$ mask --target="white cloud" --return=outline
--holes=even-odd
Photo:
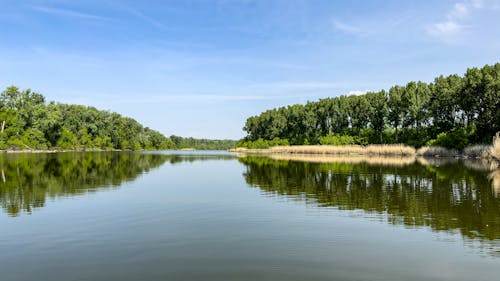
[[[438,38],[446,40],[461,33],[467,26],[463,23],[470,15],[470,13],[474,10],[482,9],[483,5],[481,0],[473,0],[465,2],[456,2],[446,16],[446,20],[432,24],[428,29],[429,34]]]
[[[170,28],[165,25],[156,19],[147,15],[136,9],[134,9],[130,7],[125,7],[123,8],[131,14],[147,22],[152,25],[157,27],[161,29],[169,30]]]
[[[31,6],[32,9],[43,13],[55,15],[68,17],[85,19],[94,20],[109,20],[109,18],[104,17],[92,14],[84,13],[72,10],[66,9],[56,8],[37,6]]]
[[[362,33],[362,30],[359,28],[355,26],[348,24],[335,20],[333,20],[333,25],[335,29],[344,32],[354,34],[358,34]]]
[[[482,0],[472,0],[471,3],[472,7],[477,8],[475,9],[479,9],[483,7],[483,3]]]
[[[288,99],[307,98],[316,98],[316,95],[292,95],[294,94],[277,95],[272,93],[264,94],[229,95],[217,94],[175,94],[153,95],[145,94],[140,97],[131,97],[115,94],[103,94],[82,98],[78,96],[69,99],[66,92],[65,94],[57,97],[57,101],[67,103],[73,103],[77,104],[106,106],[120,104],[158,104],[176,102],[188,102],[192,104],[210,102],[240,102],[244,101],[248,102],[255,101],[268,101]]]
[[[366,94],[369,91],[367,90],[352,90],[348,92],[347,95],[348,96],[354,95],[358,96]]]
[[[434,25],[434,29],[433,31],[438,34],[451,34],[458,33],[462,28],[462,26],[453,21],[446,21],[448,22],[443,22],[437,23]]]
[[[454,7],[453,8],[448,14],[447,16],[448,20],[452,21],[455,20],[459,20],[467,16],[469,11],[469,9],[467,5],[463,3],[455,3]]]
[[[250,88],[267,89],[281,90],[296,91],[310,91],[319,90],[338,89],[342,87],[341,83],[336,83],[316,81],[307,81],[305,82],[279,82],[259,84],[250,85]]]

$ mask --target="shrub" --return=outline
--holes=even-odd
[[[357,137],[348,135],[335,135],[329,134],[329,135],[321,137],[320,138],[319,142],[323,145],[348,145],[361,144],[365,144],[365,142],[364,138]]]
[[[467,131],[463,128],[458,128],[451,131],[438,134],[437,138],[429,141],[427,143],[428,146],[440,146],[451,149],[463,150],[468,143],[468,136]]]
[[[260,138],[258,140],[254,141],[247,141],[241,140],[237,143],[237,147],[245,147],[251,149],[266,149],[275,146],[287,146],[289,145],[289,141],[285,139],[276,138],[272,140],[264,140]]]
[[[468,157],[477,158],[488,158],[489,155],[491,150],[492,146],[486,145],[473,145],[465,148],[463,152],[464,156]]]
[[[436,156],[441,157],[452,157],[459,156],[460,154],[457,150],[453,149],[449,149],[441,146],[426,146],[419,148],[417,151],[417,155],[421,156],[436,157]]]

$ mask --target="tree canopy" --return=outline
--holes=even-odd
[[[428,143],[453,145],[453,143],[459,143],[459,149],[469,143],[490,143],[493,135],[500,130],[500,63],[479,68],[469,68],[463,76],[453,75],[436,77],[432,83],[410,82],[405,85],[396,85],[387,90],[374,91],[361,95],[342,96],[322,99],[318,101],[292,105],[269,110],[247,119],[243,129],[248,134],[240,144],[246,144],[259,140],[268,141],[276,139],[285,140],[292,144],[319,144],[324,137],[354,136],[357,143],[403,143],[419,147]],[[455,142],[453,138],[459,138],[460,142]]]
[[[154,150],[183,148],[210,149],[225,149],[234,147],[236,141],[224,140],[213,140],[185,138],[175,136],[167,137],[159,132],[144,126],[132,118],[126,117],[114,112],[99,110],[94,107],[52,102],[46,103],[44,96],[29,89],[21,90],[17,87],[11,86],[0,94],[0,149],[55,149],[74,150],[87,149]]]

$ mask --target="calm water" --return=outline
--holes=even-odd
[[[330,163],[316,163],[273,159],[262,157],[238,157],[225,153],[171,152],[167,153],[81,153],[0,155],[0,279],[5,281],[26,280],[279,280],[500,280],[500,171],[490,171],[483,163],[444,161],[423,164],[411,161],[385,162],[369,164],[347,159]]]

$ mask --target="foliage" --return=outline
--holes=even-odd
[[[0,149],[53,149],[76,150],[90,149],[153,150],[182,148],[211,149],[227,149],[235,146],[236,141],[226,140],[212,140],[188,138],[184,138],[173,136],[169,138],[158,132],[142,125],[132,118],[124,117],[117,113],[99,110],[93,107],[50,102],[46,104],[43,96],[28,89],[20,91],[16,86],[10,86],[0,94],[0,124],[3,128],[0,132]]]
[[[434,146],[441,146],[447,148],[463,150],[467,146],[468,142],[468,136],[467,131],[463,128],[458,128],[452,130],[448,132],[443,132],[438,134],[437,138],[432,140],[428,141],[427,145]]]
[[[238,142],[236,146],[239,147],[243,147],[251,149],[266,149],[275,146],[288,146],[289,144],[288,140],[283,140],[279,138],[276,138],[272,140],[267,140],[259,139],[255,141],[246,141],[242,140]]]
[[[269,110],[247,119],[244,128],[247,134],[243,141],[271,140],[275,138],[286,139],[293,145],[326,143],[329,136],[361,137],[371,144],[378,143],[382,144],[401,143],[417,147],[423,146],[429,141],[453,148],[462,148],[468,143],[490,143],[493,135],[500,130],[500,63],[479,68],[469,68],[462,77],[458,75],[438,76],[432,83],[410,82],[403,86],[395,85],[387,91],[383,90],[360,95],[342,96],[323,99],[313,102],[308,102],[304,105],[296,104]],[[333,139],[330,143],[337,143]]]
[[[320,138],[319,142],[323,145],[348,145],[359,144],[363,144],[366,142],[363,138],[355,136],[345,135],[333,135],[329,134],[329,135],[321,137]]]
[[[178,136],[173,135],[169,137],[172,142],[173,147],[180,149],[191,148],[201,150],[226,150],[235,147],[238,141],[225,139],[221,140],[205,139],[198,139],[190,137],[185,138]]]

